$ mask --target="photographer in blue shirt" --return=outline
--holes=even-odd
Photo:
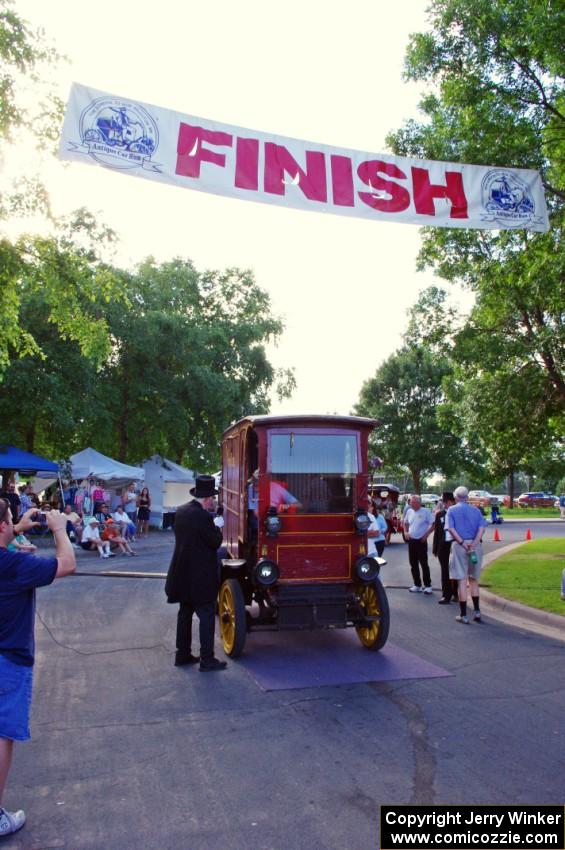
[[[32,675],[34,660],[35,589],[52,583],[53,579],[73,573],[76,568],[74,551],[66,531],[67,517],[57,511],[46,513],[46,521],[55,541],[55,557],[40,557],[24,552],[12,552],[7,549],[16,534],[25,532],[38,524],[36,507],[28,510],[17,524],[13,523],[10,503],[5,499],[0,499],[0,682],[2,686],[0,692],[0,837],[14,833],[25,824],[25,813],[21,810],[10,812],[2,807],[2,798],[11,765],[14,741],[24,741],[30,738],[29,721],[32,691]]]

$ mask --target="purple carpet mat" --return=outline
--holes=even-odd
[[[344,630],[292,632],[252,632],[247,638],[244,655],[235,662],[247,670],[263,690],[297,689],[333,685],[418,678],[429,678],[451,676],[448,671],[390,643],[378,652],[367,651],[362,645],[353,629]]]

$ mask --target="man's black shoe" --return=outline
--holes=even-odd
[[[213,658],[208,660],[200,662],[200,672],[208,672],[219,671],[224,670],[227,666],[227,662],[218,660],[217,658]]]
[[[182,666],[195,664],[200,661],[200,657],[191,654],[187,656],[177,654],[175,658],[174,666]]]
[[[450,598],[442,597],[442,598],[438,600],[438,604],[449,604],[450,602]]]

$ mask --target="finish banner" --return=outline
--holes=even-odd
[[[545,233],[549,228],[545,199],[538,171],[428,161],[340,148],[242,128],[184,114],[73,84],[67,107],[60,147],[61,158],[87,162],[154,180],[224,196],[325,213],[430,226],[484,229],[528,229]]]

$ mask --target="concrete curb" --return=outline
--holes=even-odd
[[[512,517],[503,516],[503,523],[499,525],[496,526],[502,529],[505,524],[512,523],[542,523],[555,522],[560,520],[561,516],[549,517],[529,517],[527,515]],[[488,527],[492,527],[491,522]]]
[[[518,602],[504,598],[493,593],[481,586],[480,591],[482,609],[486,605],[489,614],[513,625],[517,625],[544,635],[565,641],[565,617],[530,607]],[[483,568],[487,566],[505,554],[523,545],[525,541],[520,541],[506,546],[485,556],[483,560]],[[565,613],[565,600],[563,606]],[[560,593],[558,588],[555,593]]]

